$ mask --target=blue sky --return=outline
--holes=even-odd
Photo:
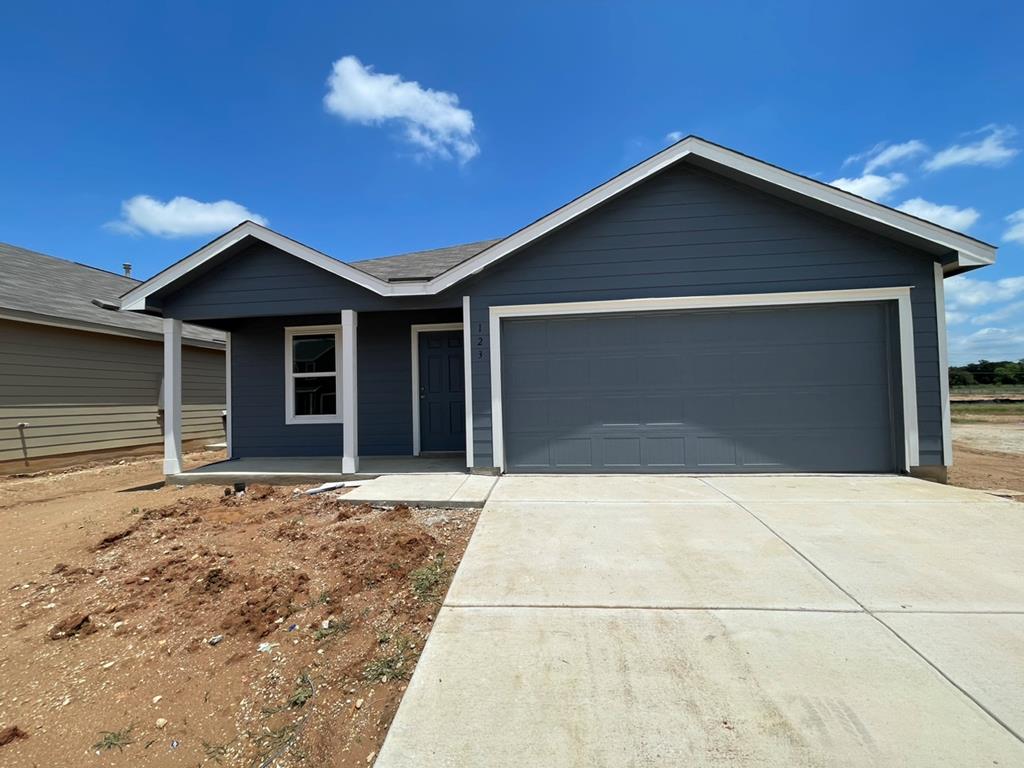
[[[505,235],[666,145],[670,132],[693,133],[824,181],[837,181],[893,205],[942,219],[1000,246],[998,265],[948,283],[952,360],[1024,356],[1024,212],[1024,177],[1024,54],[1021,50],[1024,6],[1006,3],[907,3],[617,3],[549,2],[504,4],[464,3],[9,3],[0,15],[0,240],[112,270],[129,260],[144,278],[212,238],[241,215],[259,216],[272,227],[346,261]]]

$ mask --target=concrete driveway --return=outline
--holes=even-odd
[[[492,492],[376,764],[380,766],[780,766],[1024,766],[1024,506],[986,494],[898,477],[511,477],[501,478]]]

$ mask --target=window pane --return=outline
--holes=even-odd
[[[293,348],[293,373],[318,373],[335,372],[335,334],[317,334],[313,335],[294,336],[292,340]]]
[[[327,377],[308,377],[294,378],[294,403],[296,416],[313,415],[336,415],[336,377],[331,376]]]

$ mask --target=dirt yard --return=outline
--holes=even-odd
[[[954,463],[949,472],[949,480],[952,484],[984,490],[1006,490],[1024,493],[1024,403],[1015,402],[993,403],[954,403],[952,405],[954,449]],[[1016,498],[1024,502],[1024,495]]]
[[[1,766],[366,766],[373,762],[431,626],[431,621],[476,522],[477,510],[377,508],[349,503],[337,495],[300,496],[285,488],[250,487],[244,495],[225,495],[221,486],[162,487],[158,460],[143,459],[77,471],[0,481],[0,747]],[[210,461],[213,455],[190,455],[191,462]]]

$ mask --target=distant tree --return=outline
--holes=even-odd
[[[968,386],[973,384],[984,385],[1019,385],[1024,384],[1024,360],[1010,361],[991,361],[982,359],[974,363],[970,363],[962,366],[951,366],[949,370],[950,386]]]
[[[973,374],[969,371],[958,368],[950,368],[949,375],[950,386],[967,386],[975,384],[976,382]]]

